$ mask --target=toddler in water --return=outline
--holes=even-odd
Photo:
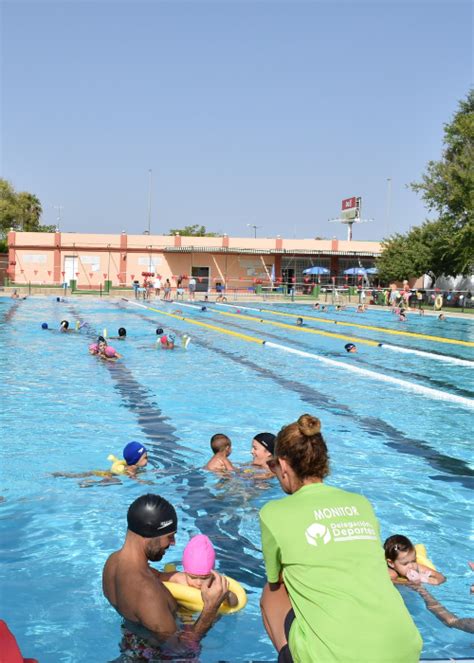
[[[161,579],[167,581],[174,582],[201,590],[202,585],[206,581],[212,581],[214,576],[215,552],[214,548],[210,540],[207,536],[200,534],[191,538],[184,550],[182,562],[183,566],[183,572],[174,572],[161,574]],[[235,607],[238,602],[237,596],[233,592],[229,591],[222,604],[231,607]]]
[[[229,437],[219,433],[212,436],[210,442],[211,448],[214,453],[214,455],[204,467],[204,469],[216,472],[234,471],[235,469],[231,462],[227,459],[231,452],[231,441]]]
[[[400,582],[403,578],[417,584],[424,583],[434,585],[438,585],[445,582],[446,578],[442,574],[428,566],[418,563],[416,557],[416,552],[415,547],[409,539],[402,535],[393,535],[384,542],[385,557],[387,562],[388,570],[390,577],[394,583]]]
[[[80,487],[87,487],[96,483],[111,483],[115,476],[120,475],[125,475],[131,478],[136,478],[138,472],[148,464],[148,459],[147,450],[144,445],[136,441],[131,441],[123,448],[123,460],[111,454],[107,458],[112,464],[109,470],[95,470],[77,473],[53,472],[51,476],[58,477],[74,478],[99,477],[104,477],[101,481],[92,483],[89,481],[82,482]]]

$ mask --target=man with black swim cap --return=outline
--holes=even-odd
[[[161,537],[176,533],[177,529],[177,516],[174,507],[165,499],[153,494],[149,494],[136,499],[129,508],[127,515],[128,530],[144,538],[152,538]],[[158,559],[161,559],[166,549],[165,547]],[[169,545],[174,545],[174,535],[173,540]]]
[[[176,620],[176,601],[160,579],[160,573],[149,565],[150,561],[161,560],[167,549],[175,543],[178,522],[175,508],[165,499],[153,493],[138,497],[130,506],[127,515],[128,529],[123,547],[110,555],[103,569],[103,592],[106,598],[124,619],[124,636],[129,647],[130,642],[143,643],[151,647],[158,647],[166,641],[168,647],[178,648],[181,654],[183,646],[191,647],[201,640],[215,621],[219,607],[227,595],[228,585],[226,578],[213,571],[209,580],[203,583],[201,591],[204,607],[197,621],[185,631],[179,629]]]

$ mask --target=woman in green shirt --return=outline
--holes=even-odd
[[[319,419],[303,414],[298,420],[282,429],[276,438],[274,458],[267,462],[279,481],[287,497],[267,503],[260,511],[262,545],[268,582],[263,591],[261,602],[262,616],[266,630],[279,654],[280,663],[411,663],[419,660],[422,643],[421,637],[409,614],[399,593],[393,586],[388,575],[379,533],[379,526],[371,505],[363,496],[325,485],[322,480],[330,473],[327,447],[321,434]]]

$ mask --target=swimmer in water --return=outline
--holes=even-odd
[[[98,355],[99,355],[101,359],[108,361],[115,361],[123,356],[115,350],[112,346],[108,345],[105,340],[98,343],[99,349]]]
[[[177,514],[173,506],[159,495],[149,494],[138,498],[130,505],[127,515],[127,532],[123,547],[110,555],[103,569],[102,588],[106,599],[124,619],[124,635],[121,645],[122,649],[130,652],[135,660],[143,659],[143,651],[149,647],[152,659],[160,660],[159,643],[166,643],[179,649],[180,659],[189,658],[190,653],[195,660],[197,645],[212,626],[217,617],[219,607],[229,592],[227,579],[212,570],[209,580],[204,581],[201,588],[203,608],[197,620],[184,628],[176,618],[176,604],[162,583],[160,573],[150,567],[149,563],[161,560],[170,546],[174,545],[178,524]]]
[[[296,321],[296,325],[299,326],[303,326],[303,319],[304,318],[298,317]]]
[[[438,320],[443,321],[447,320],[446,319],[446,316],[442,313],[438,316]]]
[[[211,448],[213,452],[213,456],[204,467],[204,469],[215,472],[223,472],[234,471],[235,469],[232,463],[228,460],[228,456],[231,454],[232,448],[232,444],[230,438],[224,434],[219,433],[212,436],[210,442]]]
[[[51,476],[70,478],[103,477],[103,480],[99,482],[82,482],[80,487],[87,487],[96,483],[110,483],[109,479],[114,479],[113,483],[117,483],[117,480],[113,478],[119,475],[125,475],[131,478],[136,478],[138,472],[145,468],[148,463],[148,457],[147,450],[144,445],[136,441],[131,441],[123,448],[123,460],[120,460],[111,454],[108,458],[112,463],[110,470],[94,470],[86,472],[76,473],[70,473],[54,472]]]
[[[171,333],[169,333],[169,334],[161,336],[159,340],[161,349],[168,350],[173,350],[175,346],[175,336]]]
[[[97,342],[90,345],[89,346],[89,353],[93,355],[98,355],[99,353],[99,344],[105,343],[106,345],[106,339],[102,336],[98,336]]]
[[[214,548],[209,538],[204,535],[200,534],[191,538],[184,550],[182,560],[183,572],[165,572],[160,574],[160,579],[164,581],[173,582],[200,590],[204,582],[211,579],[216,557]],[[237,597],[233,592],[229,591],[224,599],[223,604],[229,607],[235,607],[238,603]]]
[[[123,356],[112,347],[108,345],[106,340],[103,336],[99,336],[97,342],[89,346],[89,353],[98,356],[107,361],[115,361]]]
[[[357,348],[355,344],[353,343],[347,343],[344,347],[347,353],[355,353],[357,352]]]
[[[414,546],[408,538],[402,535],[394,535],[386,539],[383,546],[388,569],[389,576],[394,583],[398,582],[402,579],[406,579],[414,583],[424,583],[434,585],[438,585],[443,583],[447,580],[444,575],[424,565],[417,563],[416,558],[416,551]]]
[[[268,469],[267,461],[273,458],[276,435],[268,432],[258,433],[253,439],[251,451],[252,459],[252,467],[259,471],[254,473],[255,478],[262,479],[273,478],[274,474]]]
[[[68,332],[69,330],[69,323],[67,320],[63,320],[62,322],[61,320],[59,331],[62,332]]]
[[[109,339],[118,340],[126,340],[127,332],[125,328],[124,327],[120,327],[118,330],[118,336],[109,337],[111,338]]]

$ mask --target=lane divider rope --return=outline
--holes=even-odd
[[[265,344],[265,341],[252,336],[236,332],[188,318],[178,315],[163,311],[159,309],[141,304],[125,298],[121,299],[129,304],[159,313],[160,315],[164,315],[175,319],[187,322],[191,324],[229,335],[244,339],[245,340],[259,344]]]
[[[208,309],[211,311],[220,315],[241,319],[250,322],[257,322],[295,331],[319,335],[353,342],[373,346],[379,346],[378,342],[358,337],[344,335],[333,332],[328,332],[311,328],[303,328],[288,324],[271,320],[262,319],[258,319],[255,317],[251,317],[237,313],[233,313],[222,311],[215,309]],[[200,307],[196,305],[184,304],[189,308],[200,309]]]
[[[386,333],[387,334],[411,337],[438,342],[450,344],[460,345],[468,347],[474,347],[474,342],[436,336],[400,330],[394,330],[376,326],[330,319],[325,319],[318,317],[304,315],[305,320],[306,319],[327,324],[336,324],[342,326],[346,326],[353,327]],[[274,311],[266,309],[258,309],[247,307],[248,310],[256,311],[284,317],[299,318],[304,316],[279,311]],[[234,305],[224,304],[218,303],[219,306],[230,306],[234,307]],[[246,307],[238,307],[245,311]]]
[[[266,347],[270,347],[293,354],[312,359],[324,364],[339,368],[343,368],[354,373],[379,380],[388,383],[394,384],[408,390],[425,395],[437,400],[453,402],[467,407],[474,410],[474,400],[444,391],[435,389],[390,376],[375,372],[352,365],[346,364],[324,357],[271,342],[267,340]]]
[[[419,394],[423,394],[437,400],[452,402],[468,407],[470,409],[474,409],[474,400],[458,395],[428,387],[390,376],[386,375],[334,360],[311,353],[275,343],[247,335],[231,331],[217,326],[199,322],[194,320],[170,313],[123,298],[122,299],[127,303],[168,316],[172,318],[190,323],[222,333],[237,337],[247,341],[252,342],[292,354],[312,359],[321,363],[337,368],[342,369],[377,380],[396,385]]]

